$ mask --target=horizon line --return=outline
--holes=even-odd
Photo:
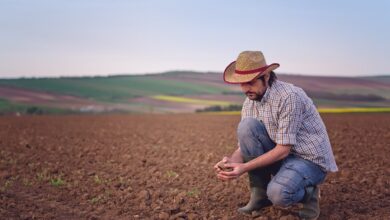
[[[113,73],[90,75],[86,74],[72,75],[62,75],[54,76],[50,75],[32,76],[0,76],[0,80],[7,79],[48,79],[69,78],[101,78],[110,77],[133,76],[141,76],[156,75],[160,75],[172,73],[192,73],[205,74],[209,73],[214,74],[222,74],[222,71],[212,71],[190,70],[167,70],[169,71],[155,72],[133,73]],[[316,74],[305,74],[301,73],[283,72],[275,73],[278,75],[290,75],[294,76],[317,77],[331,77],[344,78],[379,77],[390,77],[390,73],[384,73],[360,75],[355,75],[343,76],[335,74],[336,75]]]

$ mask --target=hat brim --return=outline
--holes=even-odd
[[[260,72],[253,73],[249,74],[239,74],[235,73],[236,62],[233,62],[227,66],[224,72],[224,80],[226,83],[233,84],[237,84],[246,83],[252,81],[252,80],[265,74],[276,69],[280,66],[278,63],[273,63],[269,65],[268,65],[266,69]]]

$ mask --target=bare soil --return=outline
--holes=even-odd
[[[240,116],[225,116],[185,114],[177,115],[53,116],[5,116],[0,118],[0,219],[253,219],[298,219],[296,215],[297,206],[285,209],[275,207],[266,208],[255,217],[241,215],[236,212],[237,208],[245,204],[249,198],[247,175],[230,182],[221,182],[215,176],[213,165],[234,150],[237,141],[235,131]],[[321,187],[321,219],[390,219],[390,213],[390,157],[390,114],[328,114],[322,116],[326,124],[340,171],[329,175]]]

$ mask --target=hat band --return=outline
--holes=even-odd
[[[267,69],[269,66],[265,66],[263,67],[251,70],[243,71],[237,70],[236,68],[235,73],[240,74],[244,74],[242,75],[255,73],[260,72],[261,72]]]

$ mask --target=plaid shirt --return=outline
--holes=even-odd
[[[261,101],[254,101],[246,98],[244,102],[241,115],[241,119],[248,117],[256,119],[263,122],[268,132],[270,137],[275,143],[283,145],[293,145],[291,149],[291,153],[304,159],[311,161],[319,166],[325,171],[330,171],[334,172],[338,170],[327,133],[325,126],[317,110],[312,101],[301,88],[295,87],[294,85],[277,80],[275,80],[271,87],[267,89]]]

